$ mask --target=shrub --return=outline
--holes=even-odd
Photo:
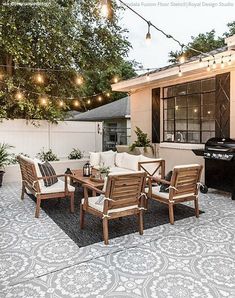
[[[131,146],[130,144],[130,150],[132,151],[137,147],[143,147],[145,152],[149,146],[152,150],[153,152],[153,147],[150,140],[147,135],[147,133],[145,133],[138,127],[137,126],[135,132],[137,136],[137,140],[133,143],[132,144]]]
[[[68,159],[72,160],[81,159],[83,156],[82,152],[78,149],[74,148],[73,149],[70,154],[69,153]]]
[[[54,154],[50,148],[48,151],[44,151],[44,149],[42,149],[41,152],[40,152],[36,155],[38,159],[39,158],[42,161],[59,161],[59,159],[56,154]]]

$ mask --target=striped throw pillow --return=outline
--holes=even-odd
[[[38,163],[40,171],[42,175],[42,177],[44,177],[56,175],[56,173],[54,169],[51,164],[47,161],[43,163]],[[46,187],[48,187],[58,182],[58,181],[57,177],[51,177],[53,178],[48,178],[43,180]]]

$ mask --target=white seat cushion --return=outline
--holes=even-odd
[[[104,199],[101,199],[100,196],[95,196],[97,197],[89,197],[88,200],[88,205],[93,208],[102,213],[103,213],[104,203]],[[108,211],[108,214],[124,211],[129,210],[136,208],[138,208],[138,205],[133,205],[131,206],[120,208],[113,209]],[[82,204],[84,204],[84,199],[82,199]]]
[[[41,186],[41,194],[47,194],[60,192],[64,192],[65,188],[65,184],[64,181],[58,179],[58,182],[49,187]],[[74,192],[75,190],[76,189],[72,186],[68,184],[68,189],[70,192]]]
[[[160,191],[160,186],[156,186],[152,187],[152,194],[156,195],[162,198],[169,199],[169,193],[161,192]],[[189,194],[179,195],[172,198],[174,199],[185,198],[189,196],[193,196],[196,194],[194,193],[187,193]]]
[[[124,173],[128,174],[135,173],[135,171],[129,169],[117,167],[111,167],[110,169],[110,173],[115,173],[126,174]]]

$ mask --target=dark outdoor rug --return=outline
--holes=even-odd
[[[63,199],[59,200],[55,199],[42,200],[41,207],[47,214],[80,248],[86,246],[103,241],[103,237],[102,222],[99,218],[87,213],[85,215],[85,226],[83,230],[80,229],[80,203],[83,196],[82,188],[76,189],[75,198],[75,214],[70,213],[70,199]],[[149,210],[144,213],[144,230],[169,223],[168,206],[150,199],[148,203]],[[109,239],[118,237],[133,233],[138,232],[138,222],[137,216],[130,216],[128,217],[124,217],[120,220],[116,219],[109,221]],[[193,208],[180,204],[177,204],[174,209],[175,221],[190,217],[195,216],[195,212]],[[30,196],[35,202],[35,197],[31,195]]]

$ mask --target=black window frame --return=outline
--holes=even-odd
[[[175,143],[190,144],[204,144],[202,135],[207,132],[210,133],[215,133],[211,137],[215,136],[216,130],[203,129],[202,125],[204,120],[206,119],[203,114],[203,110],[205,106],[208,106],[212,104],[203,104],[203,96],[206,94],[214,94],[214,100],[216,100],[216,76],[198,80],[190,81],[174,85],[171,85],[163,88],[163,142]],[[196,108],[195,104],[190,106],[188,98],[194,95],[199,95],[200,97],[199,106],[198,106],[200,114],[199,119],[200,130],[189,130],[189,121],[194,121],[195,119],[189,118],[189,111],[190,107],[192,108]],[[176,120],[180,120],[176,118],[176,110],[177,106],[176,101],[177,97],[186,97],[187,104],[185,108],[186,108],[186,119],[181,119],[186,121],[186,130],[176,130]],[[165,90],[172,87],[172,90],[178,90],[176,89],[182,87],[187,84],[186,90],[187,90],[185,94],[174,94],[165,97]],[[173,121],[173,125],[174,129],[173,131],[174,140],[172,141],[166,138],[166,133],[171,131],[165,128],[166,121]],[[214,80],[214,88],[208,91],[203,91],[202,88],[204,82],[210,80]],[[200,138],[199,142],[192,142],[188,141],[188,136],[190,132],[193,133],[199,133],[199,138]],[[189,85],[195,84],[200,83],[200,92],[194,92],[188,93]],[[184,132],[186,135],[186,141],[182,142],[183,141],[177,141],[176,136],[176,132]],[[170,99],[174,100],[174,107],[165,108],[165,101]],[[170,109],[174,110],[174,119],[167,119],[167,115],[165,115],[165,111],[167,114],[167,110],[172,110]],[[215,122],[215,114],[210,120]],[[216,102],[214,101],[214,105],[216,106]]]

